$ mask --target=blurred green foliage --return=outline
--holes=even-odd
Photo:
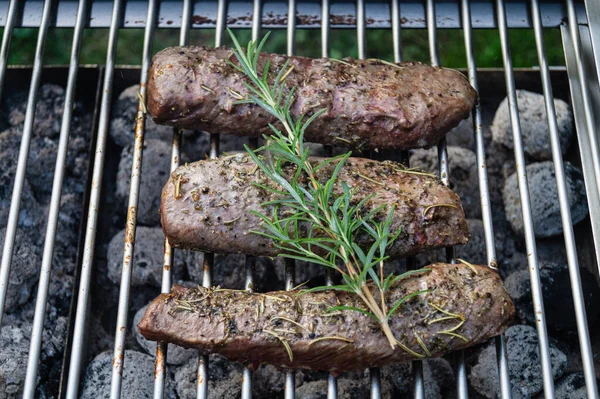
[[[478,67],[502,67],[502,62],[498,30],[475,30],[474,41],[475,56]],[[466,66],[466,55],[462,30],[438,30],[439,53],[442,65],[456,68]],[[510,30],[510,41],[514,67],[530,67],[538,65],[535,40],[532,29]],[[51,29],[48,34],[45,52],[44,63],[56,65],[67,64],[71,53],[72,29]],[[9,64],[32,64],[38,33],[38,29],[16,28],[11,43]],[[140,29],[124,29],[119,32],[117,64],[140,65],[142,52],[144,31]],[[85,64],[100,64],[105,63],[108,29],[87,29],[84,33],[80,63]],[[427,62],[429,58],[427,31],[420,29],[405,29],[401,31],[403,60],[415,60]],[[391,31],[381,29],[367,30],[367,49],[368,57],[393,60]],[[357,57],[357,40],[353,30],[349,29],[331,30],[331,57],[338,58],[349,56]],[[312,30],[297,30],[296,43],[297,54],[318,58],[321,54],[320,29]],[[544,33],[549,65],[564,65],[564,60],[560,32],[556,29],[547,29]],[[154,52],[166,47],[176,45],[178,41],[178,31],[174,29],[156,29],[153,45]],[[286,53],[286,30],[274,30],[266,47],[267,52]],[[214,45],[214,29],[193,30],[190,36],[190,43],[195,44]],[[235,32],[244,43],[250,38],[250,31],[246,29]],[[227,37],[225,44],[231,44]]]

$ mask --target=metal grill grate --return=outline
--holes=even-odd
[[[495,27],[499,29],[523,218],[529,270],[539,343],[545,398],[554,398],[552,369],[528,187],[511,55],[508,40],[510,27],[534,27],[557,184],[582,363],[589,398],[598,397],[590,339],[585,312],[573,226],[571,220],[565,175],[558,133],[552,88],[543,37],[543,27],[561,28],[590,214],[596,257],[600,254],[600,155],[596,128],[600,118],[592,112],[599,103],[598,94],[589,90],[596,87],[600,72],[594,61],[600,59],[599,43],[590,39],[600,31],[600,11],[596,2],[589,0],[586,5],[571,0],[540,4],[539,0],[516,2],[474,0],[436,1],[346,2],[282,2],[218,0],[211,2],[124,1],[104,2],[78,1],[0,1],[0,23],[5,26],[0,53],[0,94],[6,76],[9,45],[15,26],[36,26],[39,31],[23,131],[0,270],[0,322],[3,316],[24,180],[43,65],[44,44],[50,25],[75,27],[66,90],[66,95],[32,332],[24,397],[34,398],[52,262],[77,78],[80,48],[85,27],[110,27],[106,63],[103,79],[90,194],[86,217],[85,239],[69,358],[66,363],[63,396],[77,398],[81,378],[85,331],[98,222],[107,138],[112,98],[118,35],[120,27],[145,27],[139,98],[145,101],[154,30],[158,27],[179,28],[180,45],[188,44],[190,28],[216,27],[214,46],[221,45],[228,16],[234,17],[231,26],[251,28],[253,39],[259,38],[261,28],[287,28],[287,54],[294,54],[296,28],[321,28],[322,56],[330,56],[330,28],[340,27],[356,29],[359,58],[366,58],[368,27],[391,28],[390,44],[396,61],[402,60],[401,27],[427,28],[431,63],[439,66],[437,28],[453,27],[463,29],[467,58],[467,72],[471,84],[478,90],[478,73],[473,50],[473,28]],[[119,301],[114,347],[111,398],[120,398],[128,311],[145,127],[145,103],[138,106]],[[478,169],[479,186],[488,264],[497,265],[480,106],[473,111],[473,130]],[[508,361],[503,336],[495,339],[501,397],[510,398]],[[167,344],[157,344],[155,370],[155,398],[164,397]],[[458,352],[455,364],[457,397],[468,397],[466,370],[463,353]],[[198,365],[197,398],[208,397],[208,357],[200,355]],[[161,292],[170,292],[173,250],[166,239]],[[440,179],[449,185],[448,155],[444,138],[438,147]],[[423,369],[420,360],[413,363],[415,398],[424,398]],[[173,129],[171,172],[178,166],[181,153],[181,131]],[[210,287],[215,255],[206,253],[202,286]],[[372,399],[381,397],[380,372],[372,368],[370,375]],[[252,290],[255,258],[248,256],[246,260],[246,289]],[[285,398],[294,398],[294,371],[285,372]],[[251,370],[243,371],[242,398],[251,398]],[[294,287],[294,262],[285,264],[285,289]],[[210,158],[219,156],[219,135],[212,135],[210,145]],[[328,380],[328,398],[337,397],[337,379],[332,374]],[[342,14],[349,16],[344,24],[333,24],[327,16]],[[319,14],[310,24],[303,18],[286,18],[289,13],[299,16]],[[192,23],[194,14],[207,15],[205,24]],[[253,17],[246,23],[237,17],[247,12]],[[455,251],[448,247],[447,259],[453,261]],[[283,15],[287,23],[266,16]]]

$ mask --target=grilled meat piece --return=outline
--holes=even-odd
[[[163,189],[161,203],[161,223],[171,246],[217,253],[241,253],[259,256],[276,256],[282,251],[268,238],[255,234],[250,231],[266,231],[261,222],[251,211],[272,215],[273,207],[260,205],[277,197],[269,191],[259,187],[255,183],[282,189],[271,181],[246,154],[236,154],[214,160],[207,160],[184,165],[174,171]],[[405,169],[399,164],[389,161],[381,162],[360,158],[349,158],[340,171],[333,192],[339,194],[342,189],[341,182],[345,182],[350,188],[357,188],[352,198],[357,203],[369,195],[374,195],[364,206],[369,211],[385,204],[385,209],[376,214],[376,218],[384,221],[390,206],[396,207],[390,231],[396,232],[401,228],[401,235],[386,252],[391,257],[407,256],[435,248],[465,244],[469,237],[465,216],[458,196],[433,176]],[[317,178],[324,181],[330,178],[337,163],[331,162],[316,172]],[[357,237],[357,243],[365,248],[372,244],[372,237],[366,235]],[[291,208],[280,207],[279,217],[284,218],[292,212]],[[284,169],[288,179],[296,170],[289,166]],[[310,160],[313,165],[324,159],[315,157]],[[307,231],[310,226],[301,224],[300,231]]]
[[[429,357],[435,357],[482,342],[503,332],[514,316],[515,308],[497,272],[487,267],[437,263],[428,267],[430,271],[402,279],[387,293],[386,302],[390,308],[407,295],[422,290],[430,290],[405,301],[390,318],[390,328],[400,344],[393,350],[377,322],[368,316],[352,310],[328,312],[329,308],[342,304],[364,309],[364,305],[354,293],[328,291],[298,295],[301,290],[271,292],[267,294],[199,287],[190,289],[175,285],[170,294],[162,294],[151,303],[138,327],[142,335],[149,340],[164,341],[210,353],[218,353],[232,360],[257,366],[263,363],[289,368],[300,368],[338,372],[379,366]]]
[[[326,108],[327,112],[315,120],[306,132],[306,140],[319,143],[370,149],[409,149],[432,146],[463,119],[468,117],[476,101],[476,93],[464,76],[457,71],[409,62],[394,64],[377,60],[353,60],[314,59],[262,53],[257,70],[262,71],[266,61],[270,61],[270,75],[273,80],[289,58],[289,69],[284,72],[286,88],[296,87],[292,113],[294,118]],[[148,109],[156,123],[175,126],[180,128],[202,130],[212,133],[224,133],[252,137],[258,137],[271,132],[267,124],[276,122],[274,118],[256,105],[234,105],[236,101],[247,97],[249,92],[245,85],[246,77],[229,64],[228,60],[237,61],[229,48],[189,47],[172,47],[155,54],[150,72],[148,87]]]

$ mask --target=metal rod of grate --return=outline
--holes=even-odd
[[[160,399],[164,398],[165,381],[167,365],[168,344],[160,341],[157,345],[155,361],[154,382],[154,399]],[[168,239],[165,236],[164,245],[164,257],[161,284],[161,293],[166,293],[170,292],[172,283],[172,270],[174,255],[174,250],[169,243]],[[192,11],[192,0],[184,0],[182,11],[179,45],[183,46],[188,45]],[[181,153],[182,131],[177,128],[173,128],[172,147],[170,170],[171,173],[179,166]]]
[[[493,268],[497,268],[497,259],[494,238],[494,233],[487,172],[487,167],[482,125],[481,106],[480,101],[475,107],[472,114],[473,122],[473,130],[476,155],[481,206],[488,265]],[[477,68],[474,55],[471,16],[471,6],[468,0],[462,0],[462,21],[467,59],[467,69],[470,82],[479,95],[479,87],[477,75]],[[500,391],[502,398],[511,398],[510,382],[508,372],[508,362],[504,337],[500,336],[495,339],[500,386]],[[460,352],[456,355],[457,392],[466,392],[466,368],[464,362],[464,353]]]
[[[10,269],[12,261],[21,201],[22,192],[24,183],[35,116],[38,94],[38,90],[40,85],[43,66],[43,58],[46,38],[51,17],[52,5],[52,1],[45,1],[37,39],[37,43],[34,58],[33,71],[28,95],[25,119],[15,175],[10,208],[6,230],[0,268],[0,326],[4,315],[6,297],[9,283]]]
[[[108,129],[118,31],[123,22],[123,1],[115,0],[112,11],[98,131],[83,256],[68,380],[67,397],[76,399],[80,381],[87,313],[105,154],[106,138]],[[539,0],[531,0],[532,22],[534,27],[557,184],[582,361],[589,397],[598,397],[589,334],[583,302],[574,236],[568,203],[566,182],[559,141],[549,71],[543,42],[542,15]],[[78,56],[86,13],[87,0],[80,0],[76,19],[65,101],[42,264],[25,386],[25,397],[33,397],[40,349],[53,247],[55,236],[77,73]],[[554,391],[537,258],[515,87],[508,37],[507,11],[503,0],[496,0],[496,16],[500,33],[520,192],[534,304],[538,318],[537,322],[545,397],[554,397]],[[138,109],[134,155],[117,323],[111,398],[120,397],[127,314],[135,234],[137,197],[139,192],[145,117],[145,84],[151,55],[153,31],[158,24],[158,0],[148,2],[140,90],[141,100]],[[2,317],[21,197],[41,76],[44,46],[55,1],[46,0],[43,8],[21,145],[0,272],[0,321]],[[586,85],[586,71],[582,58],[583,49],[573,0],[566,0],[572,48],[566,54],[567,61],[574,64],[579,81],[581,115],[588,134],[589,152],[582,152],[582,163],[590,165],[586,186],[598,187],[598,149],[595,140],[591,98]],[[474,139],[478,165],[479,185],[488,262],[493,268],[497,263],[496,258],[481,120],[481,110],[478,105],[473,112]],[[471,3],[467,0],[461,0],[461,15],[466,47],[468,72],[471,83],[477,90],[477,75],[472,40]],[[0,92],[3,84],[11,35],[16,18],[18,1],[12,0],[9,6],[0,55]],[[496,343],[502,398],[511,397],[505,344],[502,337],[497,337]],[[431,63],[438,65],[435,0],[427,0],[426,11]],[[366,17],[364,0],[356,0],[356,26],[359,58],[366,58]],[[166,365],[167,344],[157,344],[155,398],[163,397]],[[392,0],[390,8],[393,39],[394,59],[400,62],[401,56],[399,0]],[[198,398],[208,397],[208,356],[201,355],[198,364]],[[467,398],[466,373],[463,352],[456,353],[457,393],[460,398]],[[222,45],[227,13],[227,0],[218,0],[215,45]],[[322,55],[329,56],[329,0],[322,0]],[[180,39],[182,45],[187,43],[193,6],[191,0],[185,0],[183,4]],[[172,249],[165,240],[165,262],[161,292],[167,292],[171,285]],[[448,158],[446,146],[443,140],[438,147],[440,178],[448,185]],[[424,397],[422,362],[413,362],[415,397]],[[261,27],[262,1],[253,0],[252,36],[257,39]],[[287,18],[287,54],[293,54],[296,29],[296,18]],[[205,254],[202,285],[210,286],[215,254]],[[174,129],[171,171],[178,165],[182,132]],[[381,397],[380,372],[373,368],[370,372],[372,399]],[[251,398],[251,372],[245,368],[242,389],[243,398]],[[290,370],[286,375],[285,398],[294,398],[294,373]],[[246,289],[253,289],[253,257],[246,259]],[[294,287],[294,262],[286,262],[286,290]],[[211,135],[210,158],[219,156],[219,135]],[[335,377],[329,376],[328,397],[338,396]],[[288,0],[288,15],[295,15],[296,0]],[[454,257],[450,249],[448,258]]]
[[[506,24],[506,13],[504,0],[497,0],[497,16],[500,35],[502,55],[504,64],[507,95],[513,138],[515,159],[522,212],[526,245],[528,256],[528,263],[530,274],[531,288],[538,335],[545,397],[549,399],[554,397],[554,387],[552,369],[550,357],[547,329],[544,311],[542,292],[532,214],[527,178],[525,167],[526,165],[519,116],[514,77],[512,73],[512,63],[510,50],[508,42],[508,30]]]
[[[71,120],[74,104],[75,89],[77,80],[78,67],[82,36],[87,14],[87,0],[80,0],[78,6],[76,27],[74,31],[72,47],[63,112],[52,192],[48,218],[38,290],[27,365],[27,370],[23,398],[33,398],[36,387],[38,366],[42,344],[43,328],[45,317],[53,255],[58,222],[61,196],[67,156],[67,148],[71,125]]]
[[[587,393],[589,398],[597,396],[598,392],[594,370],[591,346],[585,311],[583,307],[584,302],[575,240],[568,196],[568,191],[557,124],[554,100],[544,42],[541,19],[539,0],[531,0],[533,22],[543,90],[548,121],[553,160],[558,191],[562,223],[573,297],[575,308],[582,360],[586,382]]]
[[[87,216],[85,240],[78,294],[75,320],[66,395],[68,399],[74,399],[78,397],[84,347],[84,339],[89,300],[90,288],[97,230],[97,223],[100,204],[100,198],[104,166],[106,144],[109,122],[118,34],[118,30],[121,22],[122,0],[116,0],[113,6],[111,27],[109,33],[105,73],[104,77],[100,112],[92,176],[92,181]]]

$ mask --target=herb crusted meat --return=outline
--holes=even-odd
[[[275,194],[256,185],[256,183],[278,188],[247,154],[234,154],[214,160],[205,160],[181,166],[172,173],[162,192],[161,207],[161,221],[164,232],[171,246],[217,253],[241,253],[259,256],[276,256],[282,252],[269,238],[256,234],[251,231],[265,231],[258,216],[252,215],[252,211],[272,216],[273,207],[260,205],[275,198]],[[365,203],[365,211],[370,211],[384,205],[376,216],[382,221],[387,215],[389,207],[395,207],[391,228],[392,233],[402,230],[399,237],[387,250],[386,254],[393,257],[408,256],[435,248],[465,244],[469,237],[465,216],[458,196],[435,177],[422,172],[404,169],[400,164],[388,161],[381,162],[360,158],[349,158],[342,167],[333,190],[334,194],[341,192],[343,181],[351,188],[357,188],[352,197],[357,203],[373,193],[372,198]],[[332,162],[316,171],[316,178],[328,180],[337,164]],[[372,237],[366,235],[355,237],[358,244],[364,247],[372,245]],[[290,215],[291,209],[280,207],[278,212],[280,219]],[[284,170],[286,180],[296,171],[290,167]],[[315,165],[323,159],[314,157],[309,161]],[[301,232],[309,227],[300,225]]]
[[[428,290],[405,301],[390,318],[390,327],[399,344],[393,351],[376,321],[364,314],[351,310],[328,312],[329,308],[342,304],[363,308],[361,301],[353,293],[328,291],[298,295],[300,291],[278,291],[265,294],[215,288],[187,288],[175,286],[170,294],[162,294],[150,304],[138,327],[142,335],[150,340],[158,340],[200,350],[205,353],[218,353],[234,361],[239,361],[255,366],[265,363],[283,367],[312,369],[338,372],[379,366],[423,358],[441,356],[451,351],[474,345],[502,333],[508,326],[514,315],[514,307],[497,272],[485,266],[440,263],[428,266],[431,271],[403,278],[389,291],[386,300],[389,308],[406,296],[417,291]]]
[[[327,112],[316,119],[307,129],[305,139],[313,142],[370,149],[409,149],[432,146],[463,119],[468,117],[476,101],[476,93],[464,76],[458,71],[410,62],[394,64],[377,60],[362,60],[346,59],[342,61],[324,58],[318,59],[261,53],[257,70],[262,71],[266,62],[270,62],[270,76],[275,77],[289,59],[288,69],[283,72],[285,87],[296,87],[295,100],[291,110],[294,120],[302,114],[310,115],[318,110],[326,108]],[[156,123],[191,129],[253,137],[271,133],[268,124],[276,122],[273,117],[256,105],[234,103],[248,96],[249,91],[245,85],[246,77],[228,63],[235,60],[229,48],[189,47],[170,47],[156,54],[150,70],[148,88],[148,109]]]

